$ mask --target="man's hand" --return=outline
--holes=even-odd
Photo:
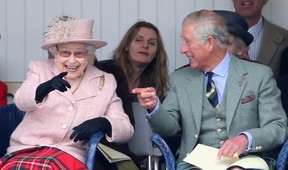
[[[219,159],[221,159],[222,155],[224,157],[228,157],[232,159],[233,160],[238,160],[239,158],[238,156],[244,152],[245,152],[248,146],[248,139],[246,135],[245,134],[241,134],[233,138],[227,139],[220,148],[217,157]]]
[[[149,111],[153,111],[157,105],[158,101],[158,99],[156,95],[156,90],[152,87],[149,87],[145,88],[136,88],[132,90],[133,95],[134,94],[137,94],[138,100],[141,106]]]
[[[67,91],[67,88],[71,88],[70,84],[65,80],[62,78],[68,74],[68,72],[63,72],[58,75],[54,77],[50,80],[39,85],[36,90],[35,100],[38,102],[42,102],[42,101],[46,95],[48,95],[51,91],[56,90],[58,90],[62,92]]]

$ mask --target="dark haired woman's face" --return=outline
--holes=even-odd
[[[129,60],[130,58],[132,64],[142,64],[147,65],[152,61],[156,54],[158,45],[157,42],[157,36],[156,32],[152,29],[151,29],[143,27],[139,29],[139,30],[133,39],[128,49],[129,51]]]

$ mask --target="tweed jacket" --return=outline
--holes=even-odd
[[[241,132],[248,132],[252,135],[253,141],[252,152],[262,152],[271,150],[281,145],[285,140],[287,136],[287,118],[280,101],[280,92],[276,85],[276,81],[272,77],[272,72],[270,68],[260,64],[239,59],[231,55],[228,72],[228,76],[225,88],[226,106],[225,110],[226,118],[226,127],[228,139],[234,137]],[[170,79],[170,87],[167,96],[156,112],[148,119],[153,129],[161,135],[166,136],[171,136],[181,131],[182,138],[179,150],[179,155],[178,162],[183,160],[187,154],[191,152],[196,145],[200,132],[203,107],[205,85],[203,72],[197,69],[193,69],[190,67],[186,67],[173,72]]]
[[[274,78],[278,79],[280,70],[281,56],[283,51],[287,46],[288,48],[288,31],[274,24],[273,24],[264,18],[263,17],[264,27],[264,31],[260,47],[259,56],[258,54],[257,61],[260,63],[268,66],[272,68],[274,76]]]
[[[19,109],[26,112],[24,119],[12,134],[8,151],[11,152],[22,149],[37,146],[50,146],[55,147],[67,152],[81,161],[85,162],[85,155],[87,148],[87,143],[82,141],[75,142],[69,138],[73,131],[72,128],[79,125],[86,120],[98,117],[106,117],[111,124],[112,128],[112,134],[111,138],[106,135],[106,139],[111,142],[124,142],[129,140],[133,134],[134,130],[129,120],[128,116],[124,113],[121,100],[117,96],[115,91],[116,87],[116,83],[115,79],[112,75],[102,71],[91,65],[87,65],[82,81],[77,90],[73,93],[69,90],[65,92],[61,92],[57,90],[50,92],[44,99],[42,103],[37,105],[35,102],[35,93],[38,85],[52,78],[60,73],[54,64],[54,60],[51,59],[43,62],[32,62],[29,66],[29,70],[26,79],[18,90],[15,95],[15,103]]]

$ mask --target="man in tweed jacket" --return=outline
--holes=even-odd
[[[239,59],[227,52],[228,33],[224,21],[213,12],[206,10],[201,10],[190,14],[184,19],[181,36],[183,40],[181,52],[189,58],[190,66],[178,70],[173,73],[170,78],[170,88],[164,102],[161,104],[155,95],[155,89],[150,87],[144,88],[137,88],[132,91],[137,94],[141,106],[147,109],[147,117],[153,129],[163,136],[171,136],[179,132],[182,132],[182,139],[179,148],[179,156],[177,161],[178,165],[177,169],[188,169],[192,166],[182,160],[195,148],[198,143],[219,148],[218,159],[222,157],[229,157],[234,160],[238,155],[245,154],[256,154],[260,156],[274,157],[270,152],[283,144],[287,137],[287,118],[281,104],[279,91],[270,68],[264,65]],[[212,78],[215,84],[218,95],[218,99],[220,106],[215,108],[210,104],[205,94],[206,92],[207,72],[213,72],[214,74]]]

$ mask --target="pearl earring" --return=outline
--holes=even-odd
[[[237,56],[241,56],[242,54],[242,52],[240,50],[237,54]]]

